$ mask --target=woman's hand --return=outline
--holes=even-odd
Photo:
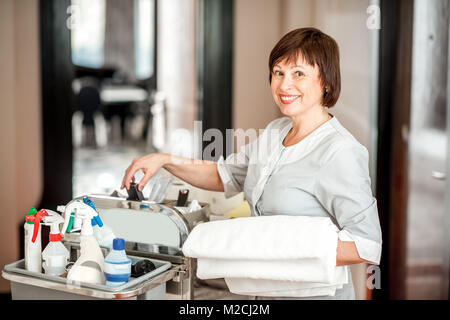
[[[371,262],[360,258],[354,241],[342,241],[338,239],[337,253],[336,260],[336,266],[342,266],[346,265],[357,264],[367,262]]]
[[[130,166],[127,168],[121,184],[121,188],[122,190],[125,186],[128,190],[130,187],[130,182],[135,180],[134,176],[137,171],[142,170],[144,174],[144,176],[138,185],[138,189],[141,191],[153,175],[166,163],[167,155],[165,154],[156,154],[150,154],[139,158],[135,158],[132,162]]]
[[[121,189],[125,188],[130,189],[130,182],[134,180],[135,173],[142,169],[144,176],[138,185],[138,189],[141,191],[153,175],[162,167],[163,167],[173,175],[193,186],[207,190],[224,192],[224,187],[217,170],[217,165],[215,162],[182,158],[168,154],[150,154],[142,157],[134,159],[130,166],[126,170],[124,177],[122,181]]]

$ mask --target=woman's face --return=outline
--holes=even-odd
[[[278,63],[273,67],[272,74],[271,87],[273,96],[276,103],[279,107],[282,113],[287,116],[296,116],[304,114],[313,108],[322,105],[322,99],[324,92],[320,79],[318,65],[312,66],[304,61],[300,54],[296,63],[287,63],[285,59]]]

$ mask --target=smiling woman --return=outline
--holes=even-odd
[[[299,68],[294,70],[297,80],[305,76],[304,72],[308,69],[310,78],[317,75],[321,86],[324,88],[322,105],[326,107],[331,107],[335,105],[339,97],[341,88],[341,84],[339,54],[339,49],[337,44],[334,39],[315,28],[302,28],[291,31],[287,34],[276,44],[271,53],[269,59],[269,81],[272,85],[272,79],[274,76],[279,79],[280,73],[275,73],[279,63]]]
[[[274,100],[285,117],[273,120],[256,140],[244,146],[237,152],[216,162],[182,159],[166,154],[152,154],[134,160],[125,173],[122,186],[128,188],[137,171],[143,171],[145,175],[138,185],[144,186],[155,172],[163,167],[179,178],[195,186],[209,190],[224,192],[227,198],[244,191],[253,216],[269,216],[278,215],[329,218],[339,230],[334,266],[344,266],[345,283],[330,294],[307,291],[292,293],[287,283],[280,283],[276,293],[257,291],[258,295],[272,298],[343,299],[355,299],[352,277],[348,265],[366,262],[379,264],[381,256],[381,233],[376,200],[372,194],[368,166],[368,151],[324,108],[334,106],[340,94],[339,50],[335,40],[316,29],[312,28],[301,28],[286,34],[274,47],[269,59],[270,84]],[[283,243],[286,231],[280,228],[276,236],[270,239],[275,243]],[[317,244],[306,241],[304,245],[312,250],[317,249]]]
[[[292,31],[285,35],[274,47],[269,57],[269,79],[274,99],[283,114],[292,118],[294,124],[293,128],[286,137],[284,146],[297,143],[326,121],[332,117],[325,111],[324,107],[331,107],[335,105],[339,97],[341,85],[339,62],[339,51],[337,43],[329,36],[314,28],[300,28]]]

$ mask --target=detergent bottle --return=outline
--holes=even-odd
[[[71,282],[83,282],[97,284],[105,284],[104,269],[104,257],[97,241],[93,235],[93,229],[91,221],[98,213],[90,206],[80,201],[75,201],[68,204],[65,208],[65,222],[61,234],[64,235],[66,231],[65,228],[69,225],[69,221],[71,217],[71,213],[74,212],[76,218],[82,219],[81,227],[80,242],[80,256],[78,259],[68,272],[67,279]]]
[[[105,268],[106,286],[119,286],[127,282],[131,274],[131,260],[126,255],[124,248],[125,239],[117,238],[113,240],[113,247],[105,259]]]
[[[26,217],[26,221],[24,225],[24,241],[25,263],[25,269],[31,271],[38,272],[42,272],[41,257],[42,246],[41,241],[41,227],[39,222],[37,222],[37,228],[35,241],[32,241],[33,236],[35,227],[34,223],[35,215],[37,211],[34,207],[30,208]]]
[[[108,226],[104,224],[100,217],[93,201],[88,197],[83,197],[83,202],[91,207],[97,212],[97,216],[94,217],[91,221],[93,228],[93,234],[100,246],[111,248],[113,247],[113,241],[115,237],[114,233]]]
[[[64,219],[57,213],[51,210],[47,210],[48,215],[43,217],[43,224],[50,226],[50,232],[49,239],[50,241],[42,253],[42,258],[44,262],[43,267],[45,271],[45,274],[59,276],[65,273],[65,268],[68,262],[69,256],[69,252],[66,247],[62,244],[61,240],[61,236],[59,228],[59,224],[64,223]]]

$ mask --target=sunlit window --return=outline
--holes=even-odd
[[[70,21],[71,35],[72,62],[77,65],[82,66],[96,68],[103,66],[104,62],[105,23],[105,0],[72,0],[70,9],[68,11]]]
[[[136,78],[141,79],[149,78],[153,75],[154,43],[154,0],[135,0],[135,72]]]

